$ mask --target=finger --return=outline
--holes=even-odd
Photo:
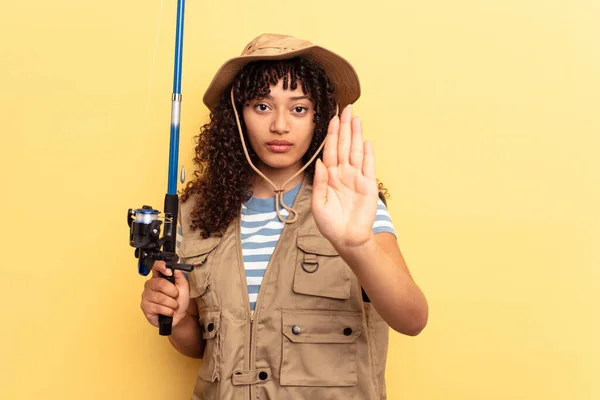
[[[362,170],[363,175],[368,179],[372,180],[376,180],[375,171],[374,155],[373,148],[371,142],[367,141],[364,144],[364,160]]]
[[[315,172],[313,182],[313,208],[319,207],[325,203],[327,199],[328,181],[328,173],[327,169],[321,160],[317,158],[317,162],[315,166]]]
[[[338,116],[336,115],[329,123],[325,146],[323,152],[323,161],[325,166],[330,167],[337,165],[337,146],[339,125],[340,121]]]
[[[161,274],[167,276],[171,276],[172,272],[169,268],[166,267],[166,263],[163,261],[155,261],[152,270],[152,276],[155,277],[161,277],[160,273]]]
[[[344,110],[341,117],[340,123],[337,152],[338,160],[339,164],[349,164],[349,155],[351,143],[351,132],[352,106],[348,105]]]
[[[352,119],[351,127],[352,127],[351,143],[350,158],[350,164],[357,168],[362,168],[364,155],[363,146],[362,124],[360,118],[357,116]]]
[[[176,299],[166,295],[163,293],[150,290],[144,293],[143,298],[146,302],[156,304],[174,309],[177,309],[178,303]]]
[[[146,282],[145,287],[149,290],[162,293],[173,298],[177,298],[179,294],[179,290],[174,284],[163,278],[152,278]]]
[[[175,313],[175,309],[158,304],[150,302],[144,299],[141,304],[141,308],[145,314],[147,318],[148,318],[154,315],[160,315],[173,316]]]

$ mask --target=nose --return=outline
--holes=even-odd
[[[290,127],[289,114],[284,111],[278,111],[273,114],[273,118],[271,122],[270,130],[275,133],[281,134],[285,134],[290,132]]]

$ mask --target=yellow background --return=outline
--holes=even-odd
[[[599,329],[600,281],[600,160],[600,4],[594,0],[322,1],[257,2],[220,0],[188,2],[186,15],[181,156],[190,177],[193,137],[208,116],[200,98],[219,65],[261,32],[289,33],[329,47],[352,61],[361,77],[363,95],[355,107],[375,148],[378,177],[391,189],[390,207],[401,247],[414,276],[427,295],[431,309],[429,327],[415,339],[392,334],[387,375],[389,399],[600,399]],[[200,361],[180,356],[147,324],[138,306],[145,277],[138,276],[125,222],[127,208],[148,204],[162,208],[167,169],[176,0],[152,0],[116,1],[2,1],[0,8],[0,81],[2,222],[0,380],[0,399],[188,399]]]

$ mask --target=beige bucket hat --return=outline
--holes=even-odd
[[[322,47],[317,46],[306,40],[302,40],[291,36],[278,34],[261,34],[245,46],[240,56],[228,60],[220,67],[205,93],[203,99],[204,103],[212,111],[221,98],[223,92],[233,81],[242,68],[251,62],[261,60],[283,60],[301,56],[311,59],[320,65],[336,86],[336,97],[340,110],[347,105],[355,102],[360,96],[360,84],[358,76],[352,65],[346,60],[333,52]]]

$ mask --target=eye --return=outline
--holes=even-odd
[[[303,106],[297,106],[293,108],[293,111],[298,114],[303,114],[307,112],[308,110],[308,108]]]
[[[255,110],[262,112],[263,112],[267,111],[269,107],[265,104],[263,103],[259,103],[254,105]]]

